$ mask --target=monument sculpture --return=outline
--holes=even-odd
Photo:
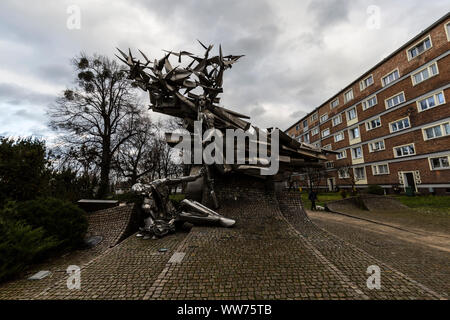
[[[208,204],[216,209],[219,205],[214,188],[214,179],[220,179],[220,175],[238,172],[275,181],[282,181],[288,173],[305,166],[321,167],[327,151],[296,140],[276,128],[260,129],[247,121],[249,117],[219,105],[225,71],[230,69],[243,55],[223,55],[221,45],[218,55],[210,56],[213,45],[206,46],[199,41],[205,52],[202,57],[186,51],[173,52],[164,50],[166,54],[161,59],[152,61],[141,51],[143,62],[132,55],[130,49],[127,54],[118,49],[121,56],[116,56],[128,66],[129,78],[133,80],[134,85],[149,93],[151,110],[182,119],[184,128],[189,132],[191,140],[200,139],[200,149],[204,148],[210,137],[201,136],[201,132],[214,130],[224,135],[230,129],[247,133],[249,137],[248,143],[235,145],[233,151],[233,160],[237,154],[240,161],[227,162],[223,161],[209,164],[195,162],[193,153],[184,154],[193,164],[190,176],[180,178],[156,180],[148,185],[137,184],[132,187],[133,191],[146,195],[142,208],[147,214],[142,236],[161,236],[174,230],[174,224],[177,220],[194,222],[214,222],[227,227],[234,225],[234,220],[223,217],[204,204]],[[169,190],[168,186],[188,182],[187,194],[192,198],[196,198],[201,202],[185,199],[181,204],[181,208],[176,210],[170,202],[168,196]],[[173,147],[177,147],[183,139],[178,135],[166,133],[166,142]],[[252,143],[269,152],[270,160],[250,151]],[[264,173],[276,161],[278,171],[270,174]],[[179,65],[171,66],[170,57],[176,57]],[[189,60],[182,66],[182,60]],[[258,139],[264,136],[264,140]]]

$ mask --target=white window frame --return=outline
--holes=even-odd
[[[372,167],[372,173],[374,176],[381,175],[388,175],[390,174],[389,163],[385,162],[387,163],[382,163],[370,166]],[[380,166],[386,166],[387,168],[387,172],[380,173],[378,167]]]
[[[341,150],[337,155],[336,153],[336,160],[339,160],[347,158],[347,153],[345,148],[342,152]],[[337,156],[341,155],[339,154],[342,154],[342,157],[341,158]]]
[[[345,131],[341,131],[337,133],[334,136],[334,142],[336,142],[343,141],[345,138]],[[338,136],[342,136],[342,138],[341,139],[337,139]]]
[[[310,139],[309,132],[303,135],[303,141],[307,143],[310,143]]]
[[[314,127],[311,131],[311,136],[317,135],[319,132],[320,131],[318,126],[316,127]]]
[[[391,84],[395,82],[399,79],[401,78],[400,71],[399,73],[399,68],[398,68],[393,69],[393,70],[386,74],[382,77],[381,76],[381,81],[382,87],[384,87]],[[398,74],[398,78],[397,78],[393,80],[388,83],[385,83],[384,79],[388,77],[395,72],[396,70]]]
[[[344,168],[340,168],[336,171],[338,171],[338,178],[341,179],[346,179],[350,178],[350,176],[349,172],[350,168],[346,167]],[[345,175],[342,174],[344,171]]]
[[[436,61],[432,63],[431,63],[424,67],[419,70],[413,74],[411,74],[411,79],[413,87],[414,86],[424,82],[430,79],[435,76],[439,75],[439,69]],[[428,78],[425,79],[424,80],[422,76],[422,80],[418,82],[416,82],[415,76],[422,73],[422,72],[426,70],[428,71]],[[436,69],[436,73],[434,74],[432,74],[432,66],[434,65]]]
[[[322,114],[320,117],[320,123],[323,123],[327,121],[328,119],[328,113],[324,113],[326,114]],[[324,116],[325,118],[323,121]]]
[[[365,78],[364,79],[360,81],[360,91],[362,91],[370,86],[374,84],[374,79],[373,74],[371,74]],[[371,83],[367,85],[366,82],[369,78],[372,78],[372,82]]]
[[[316,112],[312,114],[310,118],[311,123],[312,123],[318,119],[318,112]]]
[[[363,154],[363,149],[361,145],[356,147],[351,148],[351,156],[353,160],[360,159],[362,159],[364,157]],[[359,148],[361,151],[360,155],[359,157],[355,157],[355,153],[352,151]]]
[[[373,118],[371,119],[366,122],[366,130],[368,131],[373,130],[382,126],[381,119],[381,117],[379,116],[375,118]],[[378,119],[379,121],[379,125],[374,127],[372,127],[372,121],[374,121]]]
[[[362,101],[362,107],[363,111],[364,111],[377,105],[378,103],[377,95],[375,94],[373,95],[372,95]],[[369,106],[367,105],[368,101],[373,100],[371,99],[375,98],[375,103],[373,105]]]
[[[438,92],[416,101],[418,112],[422,112],[427,111],[436,107],[442,105],[446,103],[444,91],[440,91]],[[425,109],[422,110],[422,107],[421,102],[427,100],[432,97],[433,97],[435,105],[430,107],[429,106]],[[439,102],[437,96],[440,94],[442,94],[443,98],[444,101],[441,103]]]
[[[393,147],[393,152],[394,158],[400,158],[415,155],[417,153],[416,148],[414,143],[409,143],[402,145]],[[412,144],[414,151],[414,153],[405,155],[402,155],[398,156],[396,150],[396,149],[404,147],[411,146]]]
[[[390,133],[398,132],[411,128],[411,122],[409,117],[403,117],[405,118],[398,119],[389,123],[389,129]],[[408,122],[409,126],[395,131],[393,131],[392,126],[392,124],[400,122],[406,119],[407,119],[408,119]]]
[[[415,58],[416,58],[429,50],[433,47],[432,39],[430,34],[428,34],[408,48],[406,49],[406,53],[408,61],[410,61]],[[429,48],[425,48],[423,52],[417,54],[416,56],[412,57],[410,54],[410,50],[416,47],[423,42],[425,42],[427,38],[430,42],[430,46]]]
[[[365,167],[366,166],[358,166],[353,168],[354,176],[355,181],[366,180],[367,178]],[[363,176],[362,178],[358,178],[356,172],[357,169],[362,169],[363,171]]]
[[[337,98],[331,101],[330,104],[330,109],[336,108],[339,104],[339,99],[337,96]],[[336,101],[336,105],[334,107],[333,105]]]
[[[430,169],[430,171],[448,170],[450,170],[450,166],[448,167],[437,168],[433,168],[432,161],[432,159],[441,158],[447,158],[447,162],[450,163],[450,154],[447,155],[430,157],[428,157],[428,158]]]
[[[391,109],[397,106],[401,105],[401,104],[406,102],[406,97],[404,91],[401,91],[390,97],[386,99],[385,100],[385,105],[386,109]],[[388,105],[388,101],[400,95],[403,95],[403,101],[400,102],[394,105],[389,107]]]
[[[315,141],[314,145],[316,148],[320,148],[321,147],[320,142],[320,141],[316,142]]]
[[[369,152],[376,152],[380,151],[385,150],[385,140],[383,139],[382,139],[368,143]],[[382,142],[383,144],[383,148],[376,149],[372,147],[375,143],[379,143]]]
[[[359,125],[353,127],[348,129],[349,140],[359,139],[361,137],[361,133],[360,130]],[[356,129],[358,130],[358,137],[355,137],[353,133],[353,130]]]
[[[308,119],[306,119],[302,121],[302,125],[304,130],[307,129],[308,129]],[[305,127],[305,123],[306,121],[306,125]]]
[[[444,122],[437,124],[430,126],[429,126],[422,128],[422,132],[424,141],[425,141],[442,138],[450,135],[450,133],[446,133],[445,125],[448,124],[449,124],[450,127],[450,122]],[[440,136],[435,136],[431,138],[428,138],[426,132],[427,129],[435,128],[436,127],[440,127],[440,128],[442,135]]]
[[[332,126],[336,126],[342,123],[342,114],[338,114],[338,115],[332,118]],[[337,119],[339,119],[339,122],[337,123],[335,123],[336,118]]]
[[[354,97],[353,88],[349,89],[348,91],[344,92],[344,103],[348,103],[350,101],[354,99]],[[350,93],[351,93],[351,98],[349,99],[347,99],[347,94]]]
[[[331,144],[328,144],[324,146],[321,148],[327,150],[332,150],[332,148]]]
[[[326,169],[330,169],[334,168],[334,162],[332,161],[329,161],[325,162],[325,167]],[[332,165],[329,165],[330,164]]]
[[[450,21],[448,21],[445,25],[444,23],[444,28],[447,36],[447,40],[450,41],[450,30],[449,32],[450,25]]]
[[[322,130],[321,135],[322,138],[324,138],[330,135],[330,128],[325,128],[327,129]]]
[[[347,121],[350,121],[356,119],[358,116],[357,112],[356,107],[354,107],[346,111],[346,117]],[[350,119],[349,115],[352,110],[356,111],[355,112],[355,117]]]

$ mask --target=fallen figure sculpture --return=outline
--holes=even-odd
[[[236,222],[232,219],[226,218],[212,210],[195,201],[184,199],[180,204],[180,208],[176,209],[169,198],[170,188],[177,185],[187,182],[191,182],[203,177],[205,170],[202,168],[198,174],[184,177],[157,179],[148,184],[136,183],[131,189],[144,197],[143,203],[141,208],[144,215],[144,227],[140,228],[140,232],[136,235],[145,239],[162,237],[167,234],[175,232],[175,226],[176,222],[188,222],[194,224],[214,224],[226,227],[232,227]]]

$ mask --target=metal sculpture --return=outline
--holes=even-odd
[[[225,133],[226,129],[238,129],[255,132],[259,135],[263,133],[267,135],[267,147],[271,148],[273,132],[277,131],[279,135],[279,157],[274,161],[279,161],[280,167],[279,173],[271,178],[285,179],[285,173],[294,171],[300,167],[307,166],[322,166],[321,161],[326,159],[326,150],[304,143],[299,142],[278,129],[270,128],[263,130],[251,125],[248,121],[249,117],[232,110],[219,106],[220,100],[219,94],[223,92],[223,82],[224,72],[232,67],[243,55],[223,55],[221,46],[219,46],[219,54],[215,56],[210,56],[213,45],[206,46],[199,41],[206,53],[201,57],[186,51],[174,52],[168,50],[162,59],[152,61],[143,53],[139,50],[143,58],[143,62],[133,57],[130,49],[128,55],[119,49],[121,57],[116,56],[129,67],[129,78],[133,80],[134,85],[149,93],[151,110],[183,119],[184,128],[190,132],[191,136],[195,136],[195,122],[200,123],[201,129],[205,130],[213,128]],[[215,172],[226,173],[231,171],[260,176],[260,172],[269,165],[264,159],[250,159],[246,157],[247,163],[214,163]],[[207,203],[206,198],[216,209],[219,205],[214,189],[214,177],[210,165],[203,165],[201,182],[202,202]],[[195,213],[201,212],[209,215],[207,220],[227,221],[212,210],[199,204],[187,200],[184,205],[192,211],[187,212],[183,211],[176,214],[177,219],[190,219],[194,221],[199,220]],[[172,217],[172,210],[163,207],[159,210],[165,214],[164,220],[171,225]],[[181,139],[174,139],[171,134],[166,134],[166,141],[171,146],[177,145]],[[132,189],[150,193],[150,189],[141,185],[136,185]],[[177,57],[179,65],[173,67],[170,61],[171,56]],[[248,151],[248,146],[235,146],[245,150],[234,150],[235,153]],[[200,178],[195,175],[184,177],[191,182]],[[188,63],[184,67],[180,64],[184,58],[188,59]],[[153,182],[152,184],[171,183],[170,179],[163,182]],[[151,186],[152,193],[159,187]],[[228,221],[222,225],[235,224]],[[167,199],[164,193],[162,198]],[[198,172],[198,168],[192,168]]]

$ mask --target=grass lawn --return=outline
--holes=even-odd
[[[426,213],[441,213],[450,215],[450,196],[433,196],[431,195],[417,196],[395,195],[391,197],[396,199],[402,203],[415,211]]]
[[[327,192],[325,193],[319,193],[317,197],[316,206],[318,205],[321,206],[325,206],[326,202],[338,200],[342,199],[341,195],[339,193],[335,192]],[[311,207],[311,203],[309,199],[308,200],[308,195],[309,195],[307,191],[303,191],[301,195],[302,200],[306,209],[310,209]]]
[[[380,211],[374,211],[362,210],[350,205],[347,209],[344,209],[346,213],[364,218],[378,221],[386,223],[391,223],[403,226],[407,228],[414,228],[445,233],[449,233],[450,227],[450,196],[417,196],[411,197],[404,195],[391,195],[396,199],[408,207],[410,209],[398,210],[390,210],[388,209]],[[343,199],[339,193],[319,193],[316,205],[324,206],[325,202]],[[307,192],[302,192],[302,200],[306,209],[310,209],[311,205]]]

